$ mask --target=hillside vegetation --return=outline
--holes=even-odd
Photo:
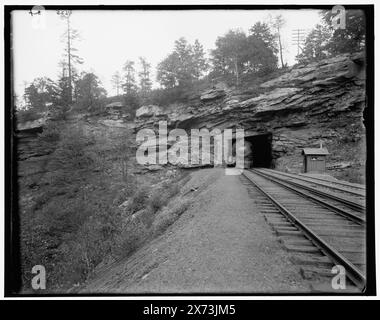
[[[175,41],[173,49],[156,67],[158,88],[153,90],[152,65],[142,56],[137,63],[128,59],[112,79],[117,96],[108,96],[95,72],[80,71],[81,60],[74,49],[78,34],[71,28],[67,16],[68,31],[65,36],[69,45],[60,64],[60,77],[55,81],[46,77],[38,78],[26,86],[22,104],[20,96],[14,110],[17,125],[44,118],[44,124],[29,125],[19,130],[18,171],[22,292],[33,292],[30,286],[32,275],[31,270],[34,265],[45,265],[47,274],[47,287],[49,292],[66,292],[86,281],[100,268],[129,256],[141,246],[163,233],[191,204],[187,201],[170,202],[185,192],[182,187],[187,180],[187,171],[172,167],[155,171],[138,167],[135,162],[136,147],[133,128],[136,110],[142,106],[154,104],[164,109],[183,104],[197,108],[202,93],[221,83],[239,103],[259,96],[267,90],[261,87],[262,83],[285,74],[289,69],[282,57],[283,52],[279,31],[284,26],[280,16],[270,23],[257,22],[248,31],[232,30],[216,39],[215,48],[208,59],[199,40],[189,43],[184,37]],[[363,13],[353,9],[349,13],[353,28],[333,31],[330,14],[322,12],[321,24],[307,40],[304,51],[297,59],[299,65],[320,61],[343,53],[361,51],[365,46]],[[122,102],[121,115],[127,114],[129,118],[111,119],[104,107],[113,102]],[[344,142],[341,136],[348,158],[351,145],[359,141],[355,131]],[[204,103],[201,111],[213,113],[212,104]],[[275,151],[282,152],[279,139]],[[343,149],[338,145],[332,148]]]
[[[49,123],[38,137],[37,147],[51,152],[44,160],[42,171],[36,174],[28,174],[28,167],[25,175],[20,180],[20,193],[21,247],[24,291],[30,290],[31,268],[37,264],[43,264],[47,271],[48,289],[52,291],[66,290],[84,281],[99,264],[106,264],[129,255],[150,238],[164,231],[169,222],[155,222],[155,216],[180,190],[181,180],[185,175],[175,170],[142,175],[134,174],[134,159],[133,136],[130,131],[123,128],[108,128],[95,123],[82,121],[71,123],[60,121]]]

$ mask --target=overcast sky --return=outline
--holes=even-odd
[[[92,71],[98,76],[110,96],[116,93],[111,84],[111,77],[117,70],[121,71],[122,67],[126,60],[134,60],[137,64],[139,56],[143,56],[152,64],[153,72],[156,65],[170,53],[174,45],[174,41],[183,36],[191,42],[198,38],[207,53],[214,48],[216,38],[224,34],[231,28],[240,28],[246,32],[254,24],[259,21],[268,21],[269,14],[273,15],[282,14],[286,21],[282,34],[285,42],[285,60],[289,65],[293,64],[297,49],[292,43],[292,29],[311,29],[321,20],[317,10],[224,10],[170,11],[107,11],[73,11],[71,18],[72,26],[80,32],[82,40],[75,45],[79,54],[84,60],[84,64],[79,67],[80,71]],[[64,45],[60,40],[65,28],[64,22],[55,11],[45,11],[42,18],[44,22],[38,23],[36,19],[42,19],[37,16],[31,16],[28,11],[14,11],[12,17],[13,39],[14,76],[16,94],[22,95],[25,81],[29,83],[35,78],[45,76],[57,81],[59,70],[58,63],[62,56]]]

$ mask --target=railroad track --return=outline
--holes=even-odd
[[[300,190],[303,190],[314,196],[319,197],[325,202],[329,201],[330,204],[345,211],[350,211],[354,215],[358,215],[364,217],[365,207],[365,195],[361,194],[346,194],[350,191],[332,186],[326,185],[315,184],[315,182],[309,182],[301,178],[303,181],[297,181],[301,179],[297,175],[286,174],[274,170],[262,169],[255,169],[256,172],[291,186],[295,187]]]
[[[346,187],[347,188],[365,192],[366,188],[364,185],[351,183],[342,181],[334,180],[329,180],[321,178],[300,173],[299,176],[307,178],[309,180],[314,181],[318,181],[333,184],[340,186]]]
[[[360,290],[364,290],[366,282],[366,260],[365,245],[366,241],[365,220],[362,210],[356,210],[342,198],[336,197],[332,199],[324,195],[327,192],[313,193],[312,187],[305,188],[304,182],[301,187],[289,177],[281,176],[266,170],[246,169],[243,174],[249,183],[259,190],[261,196],[256,200],[265,216],[266,220],[272,225],[278,235],[282,237],[282,241],[287,249],[303,254],[298,263],[304,266],[302,270],[329,277],[334,277],[330,270],[334,266],[343,266],[347,276],[354,286]],[[336,204],[341,200],[340,207]]]
[[[330,180],[313,177],[302,175],[291,174],[283,172],[267,169],[259,169],[262,171],[279,176],[290,178],[291,180],[298,181],[317,187],[323,190],[327,190],[335,192],[339,194],[346,195],[351,197],[353,196],[358,199],[365,199],[365,187],[360,185],[355,184],[343,183],[339,181]]]

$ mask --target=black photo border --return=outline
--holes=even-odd
[[[114,297],[121,296],[125,297],[158,296],[206,296],[266,296],[345,296],[349,295],[360,296],[372,296],[376,294],[375,236],[374,175],[374,64],[374,5],[370,5],[344,5],[345,9],[358,9],[363,10],[366,16],[366,96],[367,102],[364,111],[364,121],[366,128],[366,145],[367,149],[366,178],[367,195],[366,199],[367,231],[367,286],[364,292],[356,294],[306,293],[270,293],[266,294],[248,293],[167,293],[119,294],[65,294],[32,294],[26,295],[18,293],[21,285],[19,234],[17,167],[15,136],[15,124],[13,113],[12,64],[13,66],[11,47],[11,13],[15,10],[31,10],[33,6],[17,5],[4,5],[4,12],[4,104],[4,133],[5,141],[4,158],[5,170],[4,219],[5,225],[4,288],[4,297]],[[47,10],[178,10],[265,10],[332,9],[333,5],[42,5]]]

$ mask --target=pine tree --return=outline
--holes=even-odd
[[[196,39],[193,46],[192,58],[193,62],[194,74],[195,79],[199,79],[204,73],[208,68],[208,64],[205,55],[203,47],[198,40],[199,39]]]
[[[71,23],[70,19],[71,17],[72,11],[68,10],[69,11],[62,11],[61,18],[65,20],[67,25],[67,29],[62,36],[62,40],[65,44],[64,56],[67,62],[68,76],[68,80],[69,92],[68,101],[70,105],[73,100],[73,91],[74,75],[76,74],[75,65],[83,63],[83,59],[78,56],[76,52],[79,51],[73,45],[76,40],[80,38],[78,30],[72,28],[70,23]]]
[[[118,97],[119,95],[119,93],[122,86],[122,79],[119,71],[116,71],[112,77],[111,82],[113,86],[114,89],[116,89],[116,93]]]
[[[140,62],[141,70],[138,74],[140,82],[140,89],[143,95],[145,95],[150,91],[152,86],[152,82],[150,79],[150,70],[151,66],[144,57],[139,57]]]
[[[136,91],[135,73],[134,62],[129,60],[127,60],[123,68],[124,74],[124,83],[122,84],[124,91],[125,94],[128,95],[135,93]]]

